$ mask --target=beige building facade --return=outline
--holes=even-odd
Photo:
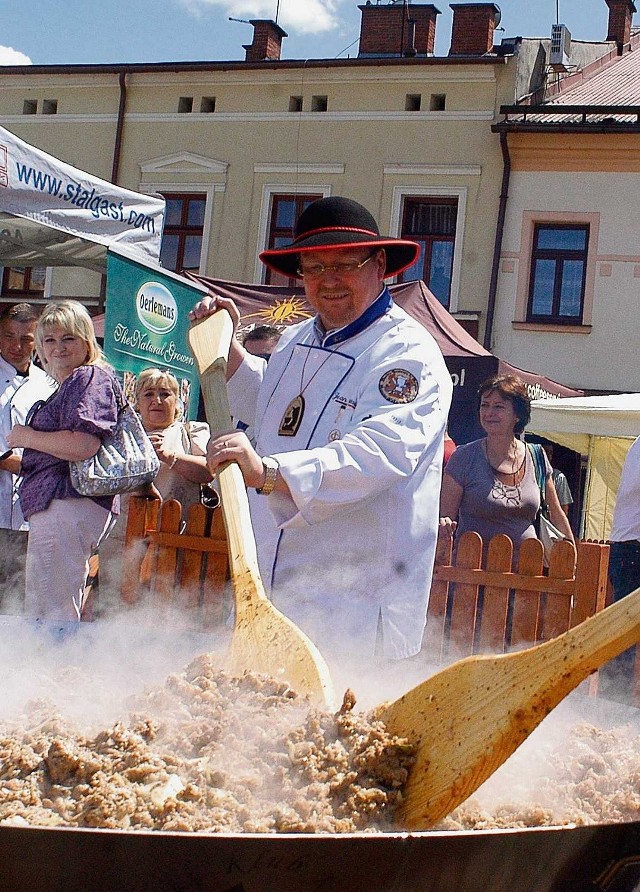
[[[506,115],[493,129],[501,136],[509,166],[508,197],[504,214],[504,231],[499,248],[499,269],[493,314],[489,313],[488,342],[495,354],[524,368],[544,368],[547,375],[571,387],[604,392],[640,391],[640,370],[635,360],[640,338],[640,57],[640,36],[628,34],[621,47],[567,81],[544,105],[504,109]],[[631,0],[608,1],[625,12],[628,26],[635,7]]]
[[[259,251],[290,239],[292,222],[306,203],[316,197],[341,193],[362,202],[375,214],[384,233],[413,237],[423,245],[421,260],[404,278],[423,278],[442,303],[481,339],[488,333],[523,367],[541,368],[525,339],[511,325],[508,290],[517,277],[521,227],[509,223],[491,332],[485,332],[488,303],[495,280],[496,233],[505,163],[499,136],[491,127],[500,117],[500,109],[545,86],[550,69],[539,61],[548,51],[549,40],[509,39],[493,45],[500,9],[493,3],[455,3],[450,52],[444,58],[433,55],[438,10],[430,4],[363,4],[359,53],[354,59],[285,60],[280,50],[285,34],[273,21],[253,20],[253,39],[244,62],[0,67],[0,124],[28,142],[73,165],[131,190],[164,195],[168,203],[161,262],[170,269],[189,269],[212,277],[245,282],[269,282],[268,273],[256,258]],[[68,296],[83,300],[95,314],[104,308],[104,285],[100,276],[80,268],[3,270],[1,302]],[[581,65],[607,53],[615,43],[609,34],[607,42],[579,45]],[[560,367],[557,380],[582,385],[578,374]],[[519,179],[517,188],[527,192],[528,182]],[[508,273],[508,260],[514,260],[515,274]],[[535,184],[542,201],[546,186]]]

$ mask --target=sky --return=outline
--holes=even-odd
[[[245,60],[244,44],[251,43],[253,31],[248,19],[275,19],[288,34],[282,45],[282,59],[354,57],[357,53],[361,14],[357,4],[367,0],[0,0],[0,64],[59,64]],[[566,24],[574,39],[596,41],[607,38],[608,9],[605,0],[500,0],[501,22],[494,39],[497,44],[502,37],[550,37],[552,23]],[[432,1],[441,12],[437,19],[435,55],[447,55],[450,42],[452,12],[448,2]]]

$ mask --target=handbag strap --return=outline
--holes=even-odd
[[[115,374],[113,376],[114,391],[116,396],[116,402],[118,410],[118,415],[129,403],[126,397],[123,388]]]
[[[542,445],[538,444],[534,444],[526,443],[527,446],[530,451],[532,457],[537,483],[540,491],[541,501],[541,507],[546,506],[546,470],[543,455]]]

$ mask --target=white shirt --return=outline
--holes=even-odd
[[[421,647],[437,537],[443,441],[452,390],[451,379],[438,346],[430,334],[396,305],[355,335],[336,344],[319,343],[313,319],[286,329],[268,364],[250,355],[228,382],[233,415],[256,428],[258,454],[275,456],[292,497],[275,492],[267,497],[248,491],[262,577],[276,606],[301,627],[322,650],[332,644],[373,654],[379,620],[382,627],[385,657],[399,659],[414,655]],[[296,435],[284,436],[278,431],[290,401],[302,392],[306,406]]]
[[[633,540],[640,540],[640,437],[638,437],[631,446],[627,453],[623,467],[620,483],[617,494],[610,536],[610,541],[621,542]]]
[[[57,388],[57,383],[42,370],[31,362],[27,376],[19,375],[14,367],[0,356],[0,455],[7,450],[6,437],[14,424],[24,424],[31,407],[40,400],[46,400]],[[25,530],[29,527],[23,517],[18,500],[17,489],[18,476],[0,469],[0,528],[19,530]],[[14,450],[20,455],[22,450]]]

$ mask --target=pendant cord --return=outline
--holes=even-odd
[[[315,371],[307,383],[303,385],[306,366],[308,359],[311,354],[311,349],[310,347],[303,364],[301,375],[301,379],[299,391],[299,396],[302,396],[317,375],[335,352],[335,349],[328,352],[329,353]]]
[[[492,471],[497,475],[509,476],[513,477],[513,487],[517,486],[516,476],[519,476],[526,462],[526,449],[522,461],[517,469],[515,466],[517,455],[517,444],[512,459],[512,470],[509,472],[501,471],[492,464],[489,458],[486,440],[484,441],[484,451],[487,462]]]
[[[296,435],[300,427],[305,411],[305,401],[303,396],[305,392],[317,375],[335,352],[335,349],[330,351],[311,376],[308,382],[304,385],[304,378],[306,367],[311,351],[311,347],[309,347],[302,366],[300,385],[298,394],[289,402],[281,421],[278,431],[278,435],[291,437]]]
[[[508,505],[519,506],[522,501],[521,484],[524,478],[524,472],[518,480],[521,471],[525,468],[527,451],[525,447],[524,459],[520,465],[516,470],[517,447],[517,443],[512,458],[512,468],[511,472],[504,472],[497,469],[493,466],[489,458],[486,439],[483,444],[483,449],[486,461],[494,476],[494,482],[490,494],[491,498],[504,504]],[[512,477],[513,483],[505,483],[501,480],[499,475]],[[515,489],[515,496],[511,493]]]

